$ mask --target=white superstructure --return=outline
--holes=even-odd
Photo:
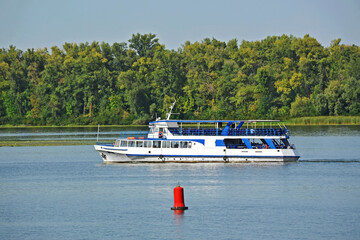
[[[100,154],[104,161],[109,163],[134,162],[231,162],[285,162],[296,161],[300,158],[294,146],[289,143],[289,132],[285,126],[281,126],[277,120],[157,120],[149,123],[149,131],[146,137],[130,137],[116,140],[113,144],[96,144],[94,147]]]

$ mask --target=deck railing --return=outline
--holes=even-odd
[[[247,128],[243,129],[230,129],[223,135],[228,136],[280,136],[287,135],[288,131],[286,129],[276,128],[256,128],[249,129],[251,128]],[[210,128],[185,128],[181,129],[175,128],[169,128],[169,131],[175,136],[221,136],[223,131],[222,129]]]

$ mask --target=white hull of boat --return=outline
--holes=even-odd
[[[251,162],[293,162],[298,161],[299,157],[295,149],[228,149],[224,148],[214,149],[208,149],[200,152],[206,152],[206,155],[200,153],[194,149],[186,149],[186,155],[183,149],[161,149],[163,148],[156,149],[152,148],[148,149],[141,148],[123,149],[114,147],[95,145],[95,148],[103,159],[105,163],[162,163],[166,162],[187,163],[208,163],[212,162],[216,163],[223,162],[244,163]]]

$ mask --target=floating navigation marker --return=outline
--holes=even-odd
[[[178,186],[174,188],[174,206],[170,208],[172,209],[170,210],[175,210],[175,213],[178,214],[182,214],[184,210],[187,210],[188,208],[189,207],[185,206],[184,199],[184,193],[183,188],[178,185]]]

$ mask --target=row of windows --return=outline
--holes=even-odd
[[[118,140],[114,143],[116,147],[132,147],[157,148],[161,148],[159,147],[166,148],[191,148],[191,142],[185,141],[159,141],[141,140]]]

